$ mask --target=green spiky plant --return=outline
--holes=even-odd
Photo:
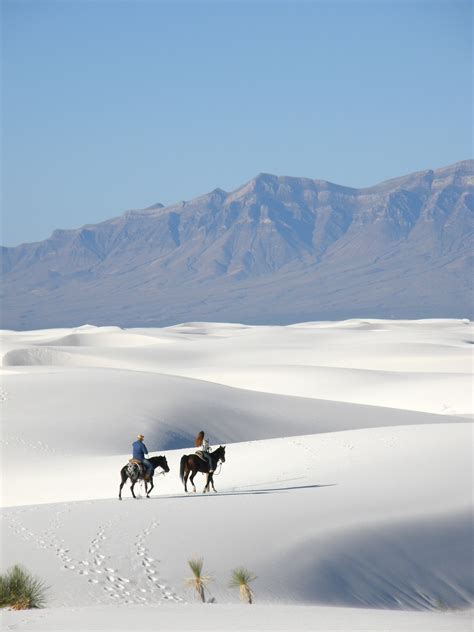
[[[48,590],[43,581],[30,575],[25,569],[18,565],[15,565],[4,574],[0,575],[0,607],[10,606],[12,609],[19,610],[34,608],[43,608],[46,601],[46,591]]]
[[[232,588],[239,588],[240,592],[240,598],[244,601],[248,602],[249,604],[253,604],[253,592],[249,584],[257,578],[253,573],[242,567],[233,570],[231,580],[229,586]]]
[[[212,580],[211,576],[202,574],[203,562],[203,558],[192,558],[194,559],[188,560],[188,564],[192,571],[193,577],[186,579],[186,583],[190,586],[193,587],[203,603],[206,601],[205,594],[205,586]]]

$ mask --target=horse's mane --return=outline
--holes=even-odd
[[[160,456],[153,456],[149,459],[152,464],[154,464],[159,463],[157,462],[166,458],[162,455],[158,455]]]

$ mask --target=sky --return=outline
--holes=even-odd
[[[358,188],[415,171],[444,166],[471,157],[472,57],[472,3],[462,0],[285,1],[275,0],[228,1],[2,0],[2,183],[1,244],[8,246],[45,239],[57,228],[74,228],[120,215],[127,210],[190,199],[219,187],[230,192],[261,172],[323,179]]]

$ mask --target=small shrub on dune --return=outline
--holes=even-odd
[[[15,565],[4,574],[0,575],[0,607],[10,606],[12,609],[19,610],[34,608],[41,608],[45,606],[47,586],[41,580],[32,576],[24,569],[20,565]]]
[[[239,588],[240,592],[240,598],[244,601],[248,602],[249,604],[253,604],[253,592],[249,584],[257,578],[253,573],[242,567],[232,570],[232,575],[231,580],[229,586],[232,588]]]
[[[187,561],[193,573],[193,577],[186,579],[186,583],[192,587],[193,587],[203,603],[206,601],[205,596],[205,587],[209,581],[211,581],[211,576],[202,574],[203,562],[203,558],[195,558]]]

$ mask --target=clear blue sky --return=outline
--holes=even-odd
[[[188,199],[218,187],[231,191],[260,172],[320,178],[351,186],[364,186],[417,170],[439,167],[471,157],[471,3],[463,0],[285,1],[85,1],[2,0],[3,165],[2,244],[9,245],[44,239],[56,228],[76,227],[116,216],[128,209]]]

